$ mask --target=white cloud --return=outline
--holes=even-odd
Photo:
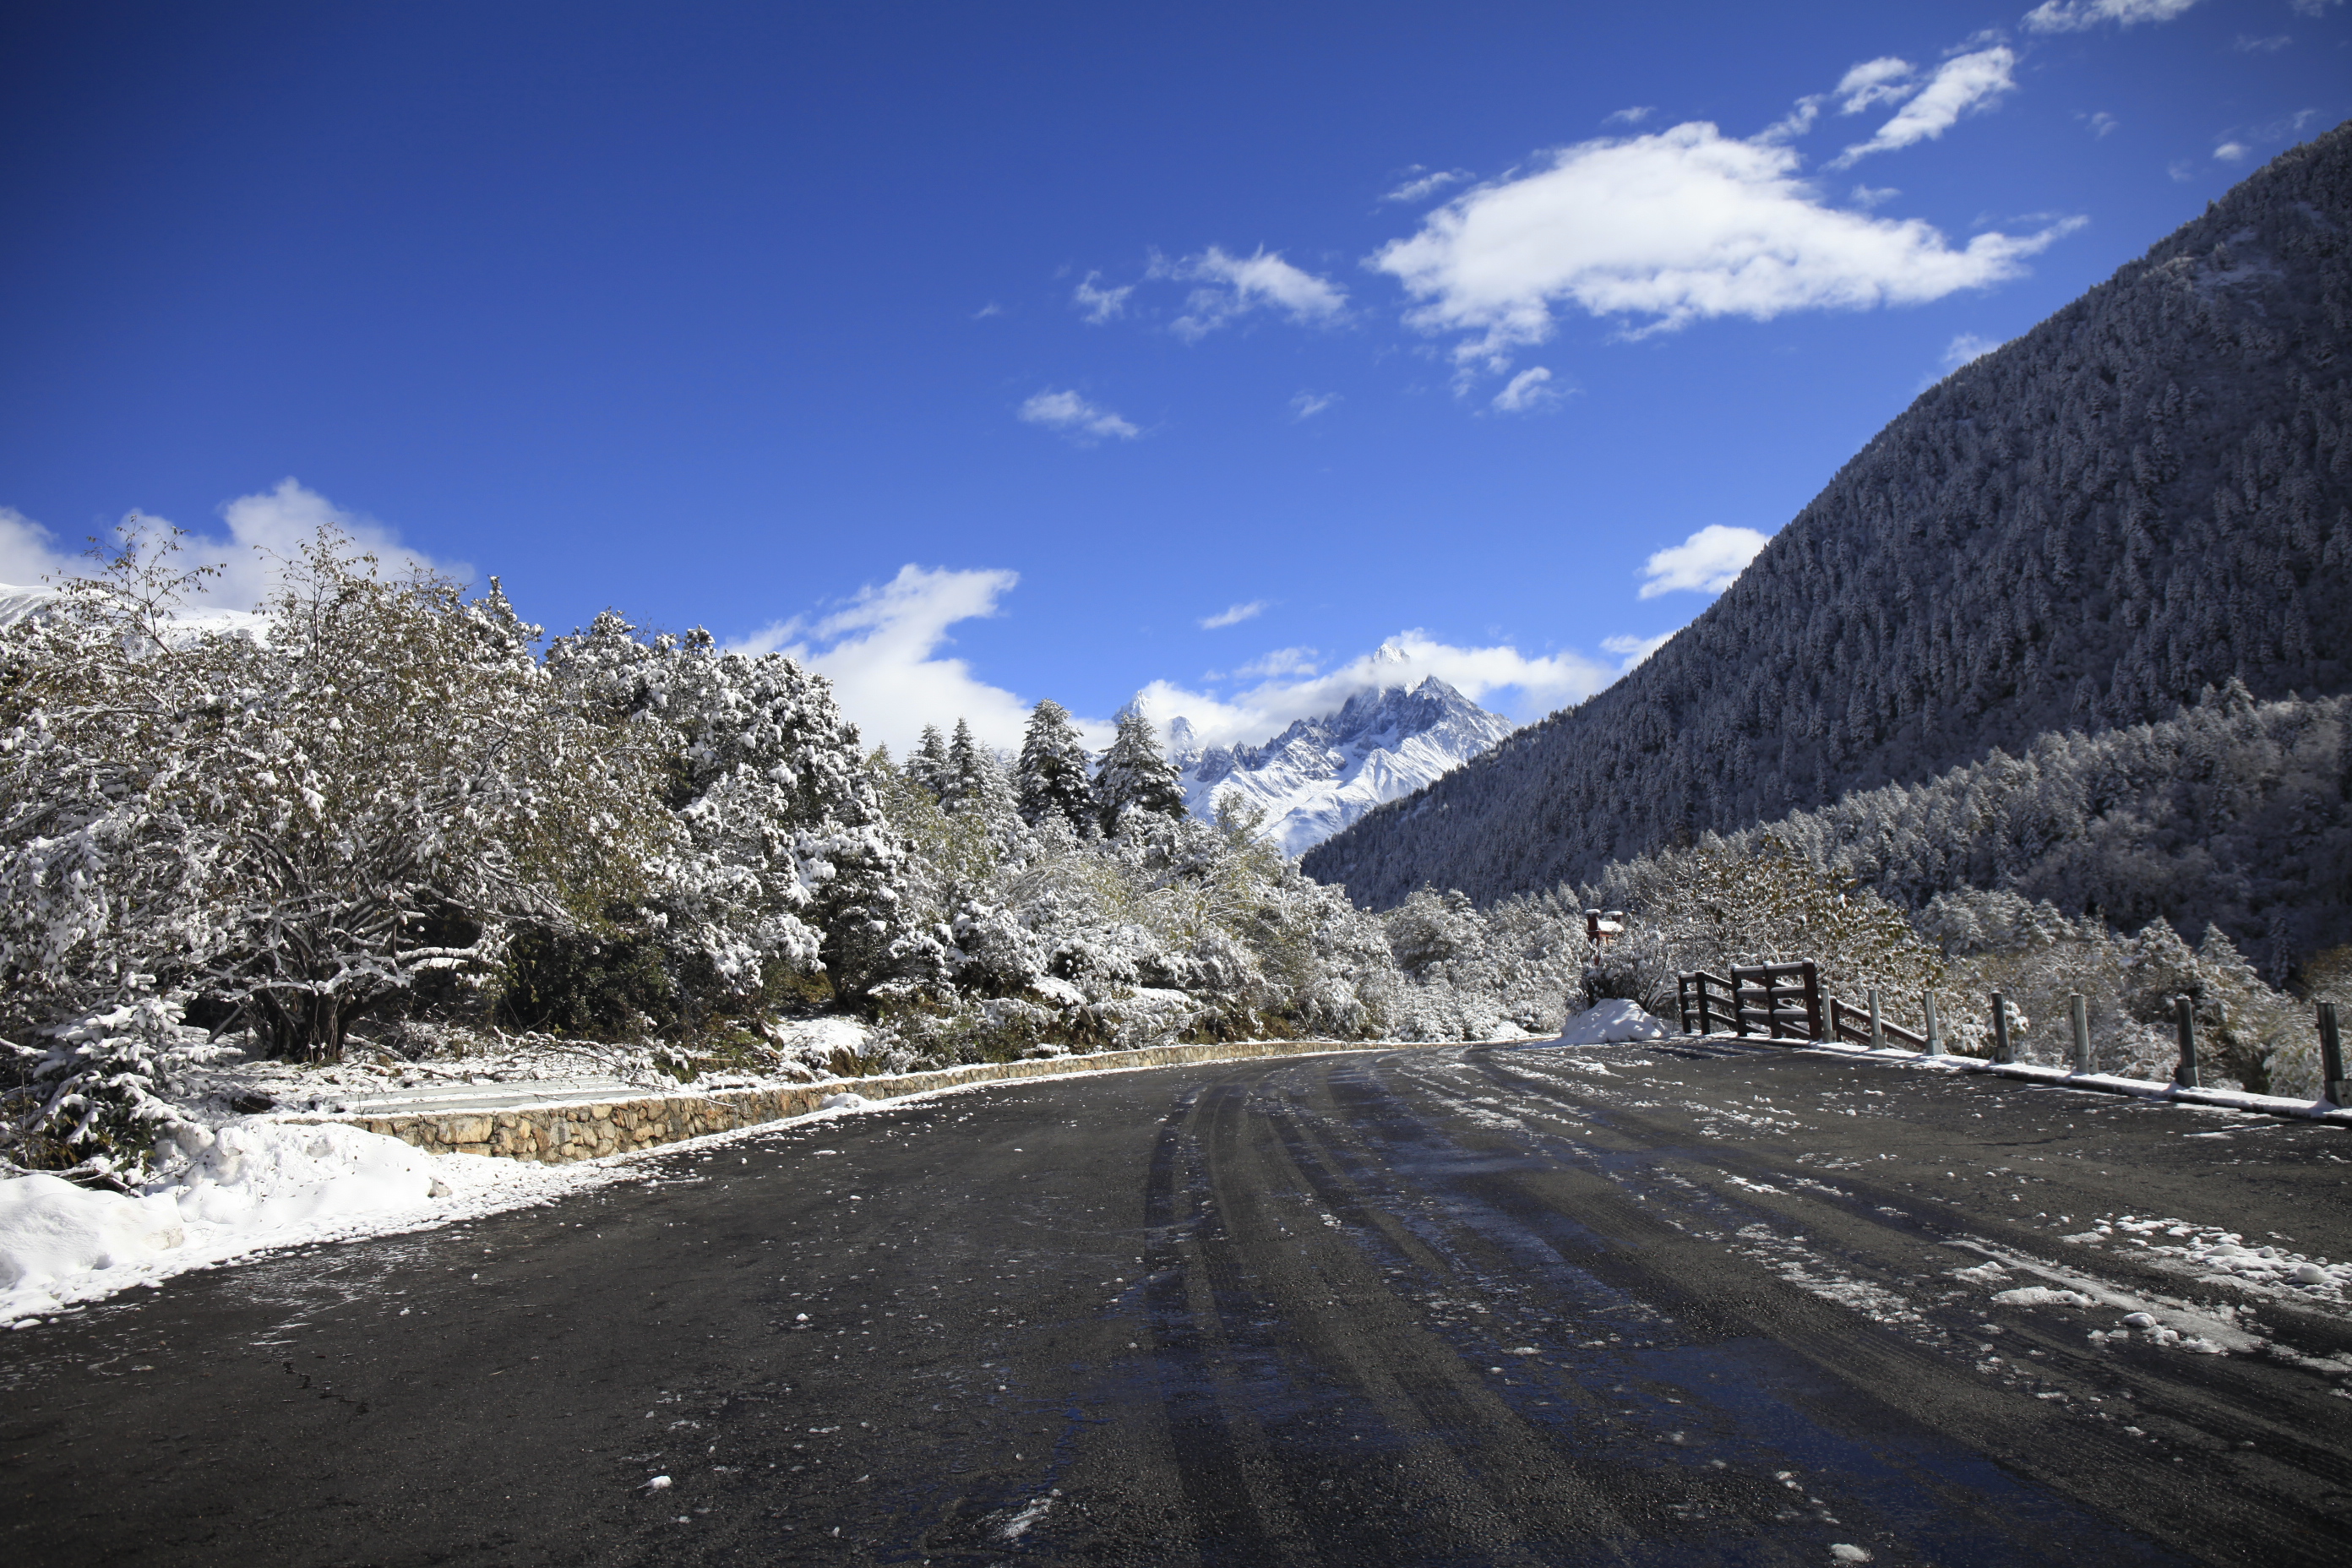
[[[1879,102],[1898,102],[1918,90],[1915,66],[1896,57],[1884,57],[1854,65],[1841,80],[1832,95],[1839,100],[1839,113],[1848,115],[1858,113]]]
[[[2119,122],[2114,115],[2105,111],[2097,111],[2089,114],[2076,116],[2087,123],[2095,138],[2103,138],[2115,130]]]
[[[803,617],[772,625],[730,647],[751,655],[782,651],[832,680],[839,705],[868,745],[880,741],[903,757],[928,723],[946,730],[963,718],[982,742],[1004,750],[1019,747],[1032,703],[975,677],[965,659],[940,655],[956,622],[996,616],[1000,601],[1020,580],[1013,571],[928,569],[908,563],[887,584],[863,586],[844,607],[812,621]],[[1092,739],[1107,737],[1108,726],[1099,721],[1081,721]]]
[[[2176,182],[2184,183],[2193,180],[2198,174],[2198,166],[2189,160],[2177,160],[2167,165],[2169,177]]]
[[[2000,96],[2016,89],[2012,75],[2017,57],[2007,47],[1996,46],[1948,58],[1925,85],[1866,142],[1849,147],[1830,167],[1844,167],[1867,155],[1907,147],[1924,140],[1936,139],[1965,114],[1987,110]]]
[[[1186,313],[1171,323],[1172,330],[1192,342],[1259,307],[1278,310],[1299,324],[1333,322],[1344,314],[1346,293],[1327,280],[1292,266],[1278,254],[1260,249],[1249,257],[1232,257],[1214,245],[1201,253],[1174,262],[1154,258],[1152,276],[1202,283],[1188,296]]]
[[[322,526],[337,527],[360,551],[375,555],[384,574],[395,577],[418,570],[435,572],[464,582],[475,574],[467,563],[438,561],[400,543],[395,531],[373,519],[341,508],[289,477],[272,489],[235,499],[219,509],[228,534],[224,538],[191,529],[177,559],[184,568],[215,564],[222,569],[193,587],[191,605],[250,612],[278,588],[285,565]],[[47,578],[87,574],[98,564],[83,553],[61,550],[52,532],[12,509],[0,508],[0,583],[30,587]],[[134,512],[123,521],[132,526],[170,527],[166,520]],[[115,542],[110,531],[101,542],[110,547]]]
[[[1538,365],[1518,373],[1492,400],[1492,406],[1500,411],[1516,413],[1535,411],[1557,404],[1559,395],[1546,384],[1552,379],[1552,372]]]
[[[1818,119],[1821,108],[1830,95],[1815,94],[1799,98],[1787,116],[1759,132],[1751,140],[1759,145],[1777,145],[1796,140],[1810,132]]]
[[[1081,310],[1088,324],[1102,324],[1122,314],[1128,297],[1133,292],[1134,285],[1108,288],[1097,287],[1097,280],[1102,275],[1097,271],[1090,271],[1073,290],[1073,301]]]
[[[1259,744],[1297,719],[1331,712],[1359,692],[1410,684],[1433,674],[1474,700],[1511,716],[1529,719],[1587,697],[1611,684],[1621,672],[1610,665],[1574,652],[1530,658],[1509,647],[1462,647],[1438,642],[1423,632],[1412,630],[1327,674],[1315,674],[1310,664],[1295,679],[1276,676],[1224,699],[1163,680],[1153,681],[1137,695],[1144,712],[1160,727],[1181,715],[1192,724],[1202,745]]]
[[[1655,112],[1655,106],[1633,106],[1613,111],[1603,118],[1601,124],[1605,126],[1615,125],[1633,126],[1641,123]]]
[[[1973,334],[1963,333],[1952,339],[1943,357],[1943,365],[1948,373],[1977,359],[2001,346],[2008,340],[1995,340]]]
[[[1692,534],[1681,544],[1651,554],[1643,569],[1644,579],[1638,597],[1647,599],[1670,592],[1687,590],[1713,594],[1728,587],[1769,540],[1768,535],[1751,529],[1711,523]]]
[[[1406,172],[1411,177],[1381,195],[1381,201],[1384,203],[1409,204],[1420,202],[1447,186],[1470,178],[1468,172],[1460,170],[1426,172],[1418,164]]]
[[[40,587],[46,579],[79,574],[94,563],[57,548],[58,542],[50,531],[13,508],[0,506],[0,586]]]
[[[2122,26],[2172,20],[2190,8],[2197,0],[2046,0],[2021,18],[2027,30],[2042,33],[2084,31],[2111,21]]]
[[[1339,393],[1318,393],[1303,390],[1293,397],[1290,403],[1295,421],[1304,421],[1326,410],[1343,398]]]
[[[1000,304],[994,301],[990,301],[973,313],[971,319],[978,321],[1004,315],[1005,311]]]
[[[2298,15],[2312,18],[2323,17],[2330,5],[2343,5],[2346,0],[2289,0],[2290,9]]]
[[[1223,611],[1201,619],[1197,624],[1203,629],[1216,629],[1234,626],[1255,617],[1268,607],[1268,602],[1260,600],[1235,604]]]
[[[1621,635],[1601,639],[1602,650],[1621,658],[1621,669],[1630,671],[1661,647],[1676,634],[1671,631],[1647,638]]]
[[[2293,38],[2287,35],[2259,37],[2238,35],[2233,45],[2238,51],[2248,53],[2273,53],[2289,46]]]
[[[1850,199],[1858,206],[1866,210],[1874,208],[1900,195],[1901,190],[1895,187],[1873,188],[1858,183],[1853,189]]]
[[[1549,337],[1555,300],[1598,315],[1649,316],[1654,331],[1724,314],[1767,320],[1788,311],[1923,302],[2017,276],[2021,262],[2075,225],[2063,222],[2033,235],[1979,234],[1958,250],[1925,221],[1879,218],[1829,207],[1799,175],[1799,155],[1784,146],[1725,139],[1712,123],[1692,122],[1638,138],[1589,142],[1558,152],[1538,171],[1468,192],[1426,216],[1417,233],[1382,247],[1370,265],[1398,279],[1417,302],[1406,319],[1426,332],[1481,332],[1456,349],[1455,359],[1503,369],[1512,349]]]
[[[1023,421],[1053,429],[1086,445],[1105,437],[1131,440],[1140,434],[1139,427],[1118,414],[1100,407],[1074,391],[1039,392],[1022,404],[1017,416]]]
[[[2215,159],[2229,163],[2242,162],[2252,155],[2253,149],[2243,142],[2233,141],[2228,141],[2216,147],[2211,154]]]

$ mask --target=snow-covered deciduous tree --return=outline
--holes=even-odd
[[[0,961],[10,1023],[22,1030],[155,995],[202,1007],[221,1027],[246,1026],[275,1055],[334,1058],[353,1021],[409,993],[425,973],[482,965],[516,919],[562,924],[608,888],[626,888],[668,832],[641,776],[646,760],[622,736],[562,702],[531,654],[538,629],[520,621],[496,584],[478,597],[429,574],[393,582],[333,531],[321,531],[288,563],[259,637],[192,629],[176,617],[191,576],[177,568],[172,535],[129,538],[95,574],[68,583],[48,611],[0,635]]]
[[[1825,991],[1857,1005],[1871,987],[1881,989],[1883,1005],[1894,1021],[1916,1029],[1924,1023],[1923,996],[1948,984],[1948,965],[1939,951],[1917,933],[1901,910],[1851,879],[1825,873],[1769,837],[1751,847],[1734,847],[1710,836],[1689,848],[1667,851],[1612,866],[1602,879],[1595,900],[1623,909],[1661,949],[1667,971],[1725,973],[1735,964],[1815,961]]]
[[[1058,816],[1081,833],[1097,818],[1089,757],[1067,710],[1049,699],[1041,700],[1031,712],[1015,772],[1016,802],[1023,818],[1034,827],[1050,816]]]
[[[2058,1066],[2072,1059],[2072,997],[2084,997],[2094,1069],[2145,1079],[2168,1079],[2178,1063],[2177,997],[2190,996],[2204,1071],[2260,1093],[2316,1094],[2321,1078],[2315,1035],[2307,1005],[2268,986],[2219,929],[2210,928],[2193,950],[2166,921],[2152,921],[2136,933],[2118,932],[2095,917],[2070,917],[2045,900],[2034,903],[2008,889],[1964,889],[1939,895],[1916,918],[1918,928],[1951,956],[1955,986],[1979,999],[1995,991],[2013,999],[2029,1023],[2012,1040],[2021,1059]],[[1977,1023],[1971,1036],[1987,1037],[1990,1028]]]

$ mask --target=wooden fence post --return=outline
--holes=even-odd
[[[2192,999],[2185,994],[2177,996],[2175,1005],[2179,1054],[2179,1061],[2176,1069],[2175,1081],[2179,1087],[2194,1088],[2200,1087]]]
[[[2321,1044],[2324,1079],[2323,1097],[2339,1107],[2352,1107],[2352,1082],[2347,1082],[2336,1002],[2321,1001],[2316,1005],[2317,1023]]]
[[[1823,1020],[1818,966],[1813,961],[1805,961],[1801,967],[1808,1034],[1811,1039],[1818,1042],[1823,1038]]]
[[[1927,1039],[1926,1054],[1936,1057],[1946,1053],[1940,1032],[1935,992],[1929,991],[1924,994],[1923,1005],[1925,1016]]]
[[[2009,1064],[2012,1059],[2006,1001],[2001,992],[1994,992],[1991,998],[1994,1040],[1993,1061],[1998,1064]]]
[[[2082,994],[2074,994],[2070,999],[2073,1034],[2073,1053],[2072,1070],[2077,1074],[2087,1074],[2090,1069],[2090,1050],[2086,1001]]]
[[[1875,986],[1866,989],[1870,1030],[1870,1044],[1873,1050],[1885,1049],[1885,1038],[1882,1023],[1880,989]]]

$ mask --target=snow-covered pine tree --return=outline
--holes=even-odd
[[[1097,801],[1106,832],[1116,831],[1121,815],[1131,808],[1174,817],[1186,815],[1178,769],[1162,754],[1153,726],[1136,705],[1130,704],[1118,713],[1116,736],[1099,762],[1095,781]]]
[[[925,725],[918,745],[910,752],[906,767],[907,777],[929,792],[934,800],[942,800],[950,785],[951,772],[949,751],[936,725]]]
[[[1001,844],[1017,837],[1022,827],[1012,784],[995,752],[975,739],[967,722],[960,718],[948,748],[948,784],[940,797],[942,805],[952,816],[977,818]]]
[[[673,778],[668,801],[687,836],[687,849],[651,868],[664,945],[691,964],[711,1006],[743,1004],[761,990],[771,960],[807,972],[820,963],[837,994],[855,1000],[886,981],[935,968],[939,947],[908,910],[907,847],[885,821],[883,802],[858,749],[857,731],[839,714],[828,681],[780,653],[753,658],[721,651],[706,631],[641,640],[625,620],[607,613],[586,631],[551,645],[547,668],[583,706],[656,734]]]
[[[1034,827],[1049,816],[1059,816],[1078,832],[1096,818],[1097,805],[1090,780],[1089,756],[1066,709],[1049,699],[1041,700],[1032,711],[1016,769],[1015,794],[1020,816]]]

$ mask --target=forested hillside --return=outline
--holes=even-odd
[[[2352,127],[2342,127],[2275,160],[2137,261],[2018,340],[1951,374],[1895,419],[1783,529],[1717,604],[1609,691],[1528,729],[1429,787],[1377,810],[1304,858],[1306,871],[1374,909],[1394,905],[1425,884],[1461,889],[1479,901],[1597,878],[1607,864],[1710,830],[1730,831],[1883,785],[1917,782],[2056,731],[2097,731],[2163,718],[2233,678],[2258,699],[2335,693],[2352,686]]]
[[[1830,805],[1726,837],[1721,847],[1737,858],[1781,851],[1912,911],[1942,941],[1953,935],[1948,922],[1926,916],[1940,896],[1991,889],[2126,931],[2161,922],[2192,934],[2214,926],[2262,962],[2273,983],[2286,979],[2291,961],[2352,942],[2352,696],[2255,703],[2235,683],[2168,720],[2089,734],[2046,734],[2018,757],[2000,752],[1922,784],[1857,792]],[[1637,862],[1621,862],[1602,874],[1598,897],[1630,907],[1643,876]]]

